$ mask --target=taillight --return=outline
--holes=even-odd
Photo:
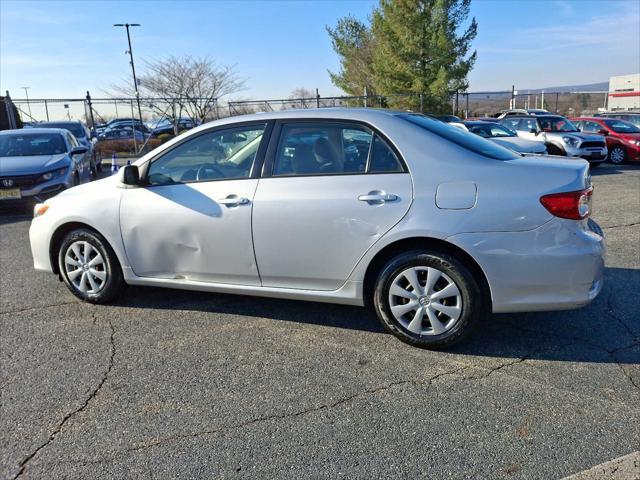
[[[576,220],[581,220],[588,217],[591,212],[591,198],[593,191],[593,186],[586,189],[578,191],[557,193],[545,195],[540,198],[542,205],[552,214],[557,217]]]

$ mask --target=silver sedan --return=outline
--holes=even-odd
[[[446,347],[464,338],[491,312],[515,312],[580,308],[595,298],[602,288],[605,245],[601,231],[589,217],[592,192],[588,162],[544,157],[524,157],[471,133],[418,114],[363,109],[322,109],[241,116],[205,124],[164,144],[110,178],[71,189],[36,207],[30,233],[35,269],[57,273],[76,296],[91,303],[110,302],[129,284],[373,306],[383,326],[403,341],[426,348]]]

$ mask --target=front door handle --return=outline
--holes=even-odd
[[[388,194],[383,191],[376,190],[368,193],[369,194],[360,195],[358,198],[359,201],[363,201],[368,203],[371,205],[379,205],[388,202],[396,201],[398,198],[398,196],[394,194]]]
[[[250,203],[249,199],[232,194],[224,198],[218,200],[218,203],[230,207],[242,205],[246,205]]]

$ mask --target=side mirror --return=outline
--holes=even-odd
[[[539,132],[537,130],[532,128],[532,129],[529,130],[529,133],[536,134]]]
[[[79,146],[73,148],[70,153],[71,156],[83,154],[87,152],[88,150],[88,148],[83,146]]]
[[[132,186],[136,186],[140,184],[139,171],[137,165],[127,165],[123,168],[122,181],[123,184]]]
[[[601,129],[598,133],[605,136],[609,135],[609,131],[604,129]]]

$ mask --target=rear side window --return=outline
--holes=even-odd
[[[489,158],[500,160],[510,160],[518,158],[517,154],[506,148],[460,128],[455,127],[425,116],[416,114],[400,114],[399,117],[449,141],[461,147]]]
[[[364,126],[329,122],[303,122],[283,125],[274,161],[273,176],[295,176],[357,174],[362,173],[400,173],[404,171],[400,161],[383,139]]]

